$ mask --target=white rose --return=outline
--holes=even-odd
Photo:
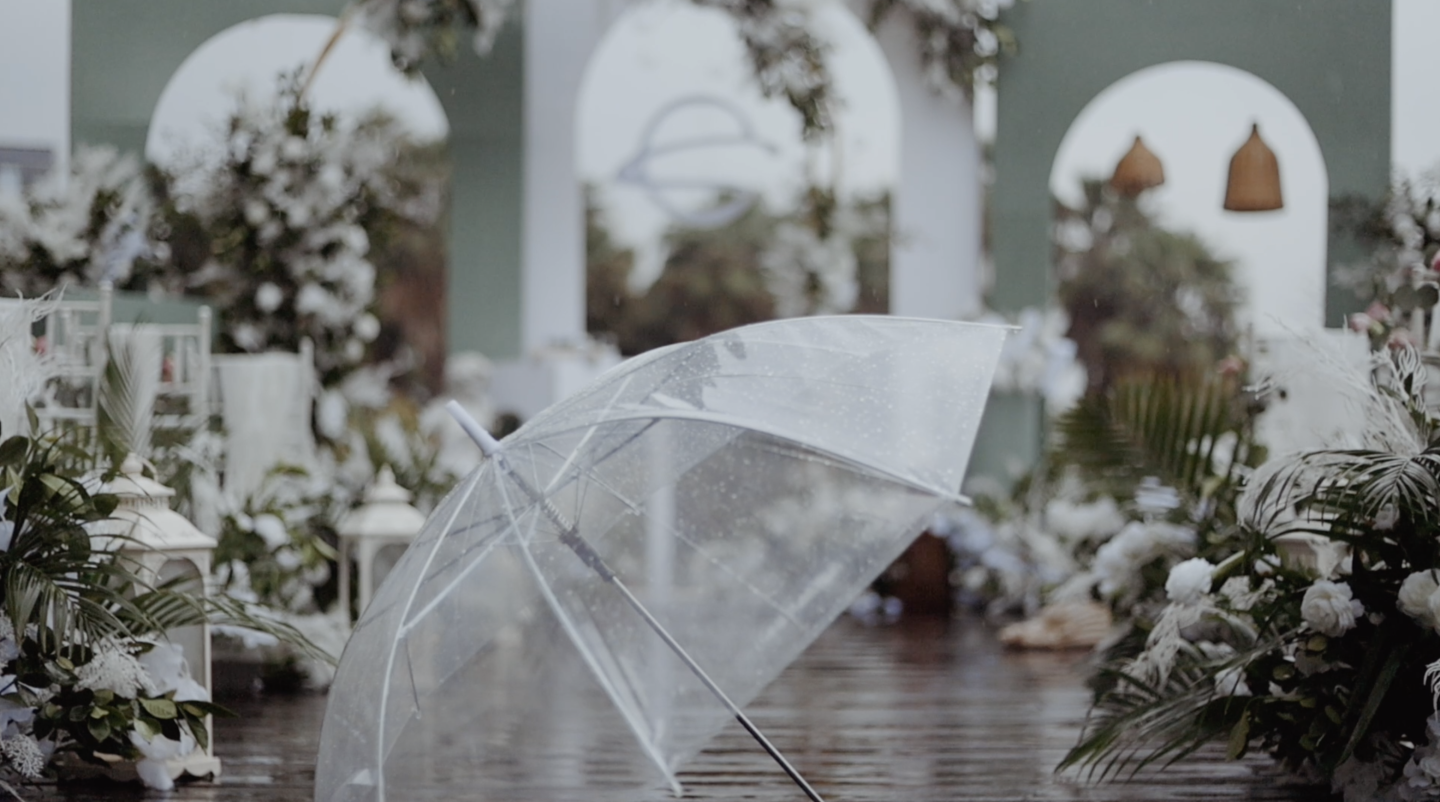
[[[1431,608],[1430,600],[1440,586],[1435,576],[1436,572],[1432,570],[1412,573],[1404,581],[1399,589],[1397,605],[1403,612],[1416,619],[1426,627],[1435,627],[1437,622]]]
[[[1242,666],[1232,666],[1217,673],[1215,677],[1216,694],[1224,696],[1251,696],[1252,692],[1246,681],[1244,670]]]
[[[1303,620],[1319,633],[1332,637],[1339,637],[1354,627],[1357,618],[1364,613],[1363,605],[1355,600],[1348,584],[1317,580],[1306,592],[1302,600],[1301,611]]]
[[[253,227],[257,227],[264,223],[268,219],[270,214],[268,206],[263,200],[256,198],[249,198],[244,202],[243,209],[243,213],[247,223]]]
[[[380,332],[381,327],[377,318],[373,314],[366,313],[357,318],[354,327],[355,335],[363,342],[370,342],[376,339]]]
[[[279,308],[284,298],[283,290],[277,285],[271,282],[264,282],[257,288],[254,299],[257,308],[262,312],[268,314]]]
[[[1192,558],[1175,565],[1170,572],[1165,585],[1167,596],[1173,602],[1181,604],[1194,604],[1211,589],[1214,566],[1203,558]]]
[[[283,521],[273,514],[266,513],[254,517],[254,532],[264,540],[268,548],[275,549],[291,542],[291,537]]]

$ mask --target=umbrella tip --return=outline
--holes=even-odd
[[[474,440],[486,457],[491,457],[499,453],[502,449],[501,444],[472,417],[458,401],[451,399],[446,405],[446,409],[466,433]]]

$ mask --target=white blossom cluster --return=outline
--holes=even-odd
[[[433,52],[447,58],[454,58],[455,44],[462,32],[470,30],[474,52],[483,55],[489,52],[514,0],[356,0],[350,8],[365,29],[381,38],[391,50],[392,60],[396,67],[408,75],[416,74],[426,57]]]
[[[78,668],[76,687],[82,690],[109,691],[121,696],[134,698],[142,694],[152,694],[156,691],[139,660],[125,648],[112,641],[96,645],[92,659]]]
[[[376,267],[369,261],[370,239],[366,227],[385,213],[423,220],[438,212],[438,199],[397,186],[387,171],[401,134],[393,123],[377,119],[350,126],[328,116],[314,115],[298,104],[293,88],[267,104],[242,99],[240,109],[230,118],[224,162],[180,186],[180,198],[209,228],[215,245],[213,258],[190,279],[192,285],[214,298],[225,311],[222,339],[239,351],[256,352],[274,348],[295,349],[305,336],[314,342],[317,366],[323,375],[338,375],[360,363],[381,326],[370,309],[375,297]]]
[[[1440,240],[1440,203],[1436,202],[1440,194],[1440,174],[1414,184],[1407,181],[1399,181],[1390,194],[1385,210],[1385,218],[1389,225],[1394,247],[1394,266],[1403,270],[1424,271],[1431,266],[1425,252],[1427,244]],[[1401,276],[1393,275],[1386,278],[1393,284],[1387,288],[1392,292],[1400,287]]]
[[[19,432],[24,413],[24,404],[45,385],[54,372],[54,363],[32,339],[31,328],[33,323],[44,318],[53,307],[52,297],[44,297],[36,300],[0,299],[0,437],[6,437]],[[3,530],[4,523],[0,521],[0,532],[4,546],[8,547],[8,532]],[[3,516],[4,502],[0,498],[0,516]]]
[[[895,10],[901,10],[912,19],[920,49],[922,68],[927,85],[934,91],[951,96],[968,93],[977,80],[993,80],[994,62],[1010,41],[1010,33],[997,22],[1001,11],[1013,5],[1014,0],[874,0],[871,13],[872,24]]]
[[[774,298],[776,316],[782,318],[843,313],[853,309],[859,296],[858,263],[851,239],[838,231],[822,239],[811,226],[787,221],[779,224],[759,261],[767,286]]]
[[[1077,361],[1077,344],[1065,336],[1069,328],[1069,319],[1063,309],[1054,307],[1043,310],[1028,306],[1012,318],[992,312],[981,316],[980,322],[1017,325],[1020,329],[1005,340],[992,385],[996,391],[1018,393],[1038,393],[1046,400],[1048,413],[1058,414],[1073,406],[1086,390],[1086,374],[1083,365]]]
[[[0,195],[0,296],[22,295],[32,297],[68,283],[92,286],[104,279],[118,284],[129,278],[135,258],[154,253],[148,239],[154,206],[136,159],[113,148],[81,146],[72,155],[68,173],[52,172],[17,199]]]
[[[1440,800],[1440,713],[1435,713],[1426,722],[1426,744],[1416,747],[1403,769],[1402,779],[1396,784],[1395,790],[1399,799],[1405,802],[1420,802],[1424,800]]]
[[[91,659],[76,669],[75,689],[110,692],[130,699],[168,695],[175,701],[211,701],[207,690],[193,679],[181,647],[164,641],[109,639],[94,645]],[[0,764],[27,779],[38,779],[57,748],[55,742],[35,740],[31,730],[37,709],[6,698],[0,698]],[[155,790],[169,790],[174,786],[165,761],[191,753],[197,744],[191,734],[183,728],[179,742],[159,735],[149,740],[133,729],[127,736],[143,757],[135,765],[142,783]],[[0,694],[10,695],[22,689],[40,705],[61,689],[59,685],[39,689],[19,685],[15,675],[0,676]],[[0,616],[0,658],[7,664],[20,656],[8,616]],[[141,648],[148,650],[137,656]]]
[[[32,737],[26,734],[17,734],[0,740],[0,754],[5,760],[6,764],[22,776],[31,779],[39,778],[47,761],[46,756],[39,743]]]
[[[1193,553],[1196,535],[1192,528],[1163,521],[1132,521],[1096,551],[1090,572],[1102,597],[1110,599],[1127,597],[1139,593],[1139,572],[1143,566],[1159,558]]]

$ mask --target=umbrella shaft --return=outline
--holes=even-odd
[[[804,792],[812,802],[825,802],[821,797],[768,739],[710,677],[623,583],[611,573],[609,580],[616,589],[620,591],[628,603],[725,707],[732,713],[742,726]],[[576,539],[593,555],[593,550],[576,535]],[[581,559],[590,562],[583,553],[577,552]],[[595,559],[600,560],[599,555],[594,555]]]
[[[560,540],[588,566],[620,592],[631,607],[691,671],[734,716],[744,728],[813,802],[825,802],[822,798],[700,666],[614,573],[595,550],[579,533],[578,526],[568,520],[560,510],[511,467],[503,452],[496,451],[492,456],[504,472],[512,478],[532,502],[536,503],[561,531]]]

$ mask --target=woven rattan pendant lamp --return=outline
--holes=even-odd
[[[1283,204],[1277,157],[1259,135],[1258,124],[1253,124],[1250,136],[1231,159],[1224,209],[1232,211],[1250,212],[1275,210],[1283,208]]]
[[[1163,166],[1157,157],[1145,145],[1138,134],[1130,149],[1117,164],[1109,183],[1112,188],[1122,195],[1129,197],[1135,197],[1145,190],[1163,184],[1165,180]]]

